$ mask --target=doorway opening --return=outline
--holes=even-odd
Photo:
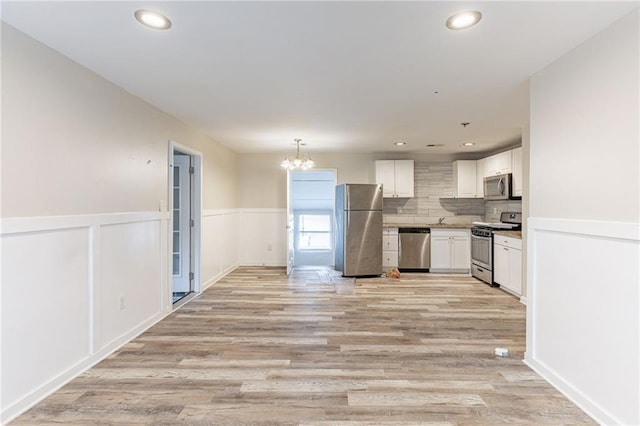
[[[311,171],[288,171],[288,225],[289,229],[288,246],[289,257],[287,266],[289,270],[295,267],[333,267],[335,254],[334,245],[334,214],[336,173],[336,169],[315,169]]]
[[[200,290],[200,231],[201,203],[200,196],[201,174],[201,154],[179,145],[172,141],[170,145],[169,160],[169,194],[170,216],[169,244],[171,287],[171,299],[174,309],[187,301]]]

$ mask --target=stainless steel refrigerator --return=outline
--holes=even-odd
[[[378,275],[382,273],[382,225],[383,221],[382,206],[382,185],[376,184],[342,184],[336,186],[335,208],[336,226],[336,249],[335,268],[346,277]]]

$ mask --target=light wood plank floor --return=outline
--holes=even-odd
[[[13,424],[143,424],[398,425],[593,424],[592,420],[522,363],[525,340],[525,308],[515,298],[469,277],[404,273],[400,280],[380,278],[358,279],[353,294],[337,294],[334,286],[315,270],[300,270],[287,279],[282,268],[240,268],[89,371],[17,419]],[[508,347],[511,355],[506,358],[494,356],[495,347]]]

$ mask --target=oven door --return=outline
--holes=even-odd
[[[471,257],[472,263],[483,267],[489,270],[492,270],[492,237],[487,237],[472,235],[471,238]]]

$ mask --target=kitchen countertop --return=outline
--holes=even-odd
[[[436,223],[385,223],[382,228],[449,228],[468,229],[473,226],[469,223],[464,223],[454,224],[444,223],[440,224]]]
[[[499,235],[520,239],[522,239],[522,233],[521,231],[501,230],[494,230],[494,235]]]

